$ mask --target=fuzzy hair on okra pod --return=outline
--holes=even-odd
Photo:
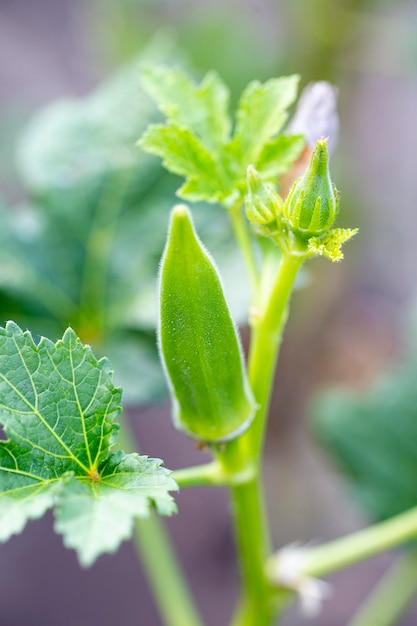
[[[220,442],[231,439],[245,430],[253,418],[256,406],[248,381],[240,341],[225,298],[219,274],[213,261],[196,234],[190,213],[186,206],[178,205],[172,212],[167,242],[161,263],[159,286],[159,347],[173,402],[173,418],[175,426],[193,438],[208,443]]]

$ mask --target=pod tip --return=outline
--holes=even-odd
[[[183,204],[179,204],[174,207],[172,213],[173,217],[189,217],[189,210],[187,206]]]

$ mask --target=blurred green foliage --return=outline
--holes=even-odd
[[[409,341],[406,358],[379,377],[367,391],[360,393],[338,389],[323,393],[316,398],[313,409],[315,431],[319,440],[323,444],[347,478],[360,503],[372,518],[379,520],[390,517],[417,505],[417,319],[416,307],[408,334]]]
[[[110,0],[96,0],[92,5],[92,29],[96,34],[96,42],[106,57],[118,61],[130,57],[150,41],[155,33],[162,28],[174,34],[195,67],[203,72],[216,67],[231,89],[235,97],[252,78],[263,80],[270,76],[298,72],[306,82],[320,79],[337,80],[351,54],[366,39],[371,21],[383,16],[394,0],[347,0],[341,3],[330,0],[245,0],[231,0],[227,3],[217,0],[208,3],[201,0],[125,0],[115,3]]]
[[[92,4],[91,17],[91,31],[95,37],[95,44],[101,51],[102,56],[112,62],[118,63],[132,57],[152,40],[156,33],[164,33],[174,37],[194,66],[202,73],[214,68],[218,70],[231,91],[233,104],[244,87],[251,79],[265,80],[271,76],[285,73],[279,60],[285,57],[281,54],[284,42],[265,35],[263,13],[237,1],[225,2],[214,0],[210,3],[185,0],[123,0],[116,3],[111,0],[97,0]],[[277,23],[274,10],[272,23]]]
[[[0,235],[0,316],[5,319],[12,317],[19,325],[29,328],[35,333],[58,338],[69,324],[82,340],[92,345],[98,355],[107,354],[116,371],[118,382],[123,384],[126,401],[147,402],[159,397],[165,390],[155,346],[156,306],[156,282],[159,261],[164,244],[169,210],[175,201],[176,180],[162,169],[157,159],[140,153],[134,144],[149,123],[160,119],[156,109],[140,87],[139,68],[140,60],[172,59],[176,53],[168,40],[160,39],[158,43],[85,99],[60,102],[50,105],[36,116],[21,137],[18,152],[18,165],[21,183],[27,194],[27,202],[13,208],[2,205],[1,213],[2,227]],[[203,238],[224,271],[225,282],[230,285],[232,312],[238,316],[247,307],[245,280],[237,280],[239,257],[232,240],[227,219],[219,208],[214,207],[208,212],[197,212],[197,223]]]

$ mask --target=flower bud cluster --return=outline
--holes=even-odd
[[[248,218],[255,226],[258,232],[276,239],[282,245],[288,247],[288,237],[298,242],[299,246],[304,247],[310,238],[323,236],[330,231],[336,219],[339,208],[338,193],[331,180],[329,169],[327,145],[327,139],[320,139],[316,144],[307,169],[303,175],[295,181],[285,201],[268,184],[264,183],[261,176],[251,165],[248,169],[248,194],[246,200],[246,210]]]

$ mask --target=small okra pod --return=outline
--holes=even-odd
[[[175,426],[193,438],[206,442],[220,442],[233,438],[245,430],[252,420],[256,406],[247,378],[241,345],[225,299],[219,274],[211,258],[196,234],[189,210],[184,205],[178,205],[172,213],[168,237],[160,268],[159,321],[159,346],[173,401],[173,417]]]

